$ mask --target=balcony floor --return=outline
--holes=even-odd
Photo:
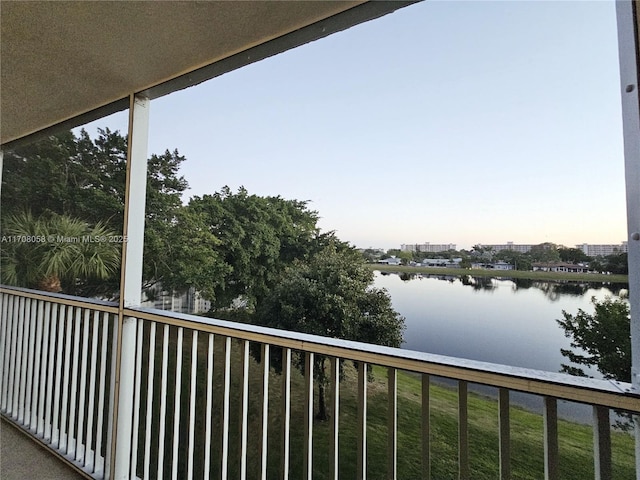
[[[34,441],[28,438],[5,420],[0,419],[0,479],[5,480],[21,480],[28,479],[51,480],[73,480],[85,478]]]

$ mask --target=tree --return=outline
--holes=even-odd
[[[628,274],[628,253],[620,253],[616,254],[609,255],[605,257],[605,264],[604,268],[605,270],[614,274]]]
[[[55,214],[70,217],[91,225],[99,224],[119,234],[123,231],[127,138],[116,131],[98,129],[98,136],[93,141],[83,129],[77,137],[71,132],[64,132],[5,153],[2,192],[3,219],[29,210],[36,216]],[[160,282],[169,288],[184,289],[193,286],[202,291],[213,292],[213,276],[219,281],[226,267],[213,250],[219,243],[213,233],[207,231],[201,217],[185,213],[180,197],[189,185],[179,173],[180,164],[186,159],[176,151],[167,151],[160,155],[151,155],[148,164],[143,275],[145,288]],[[118,290],[118,281],[111,283],[112,294]],[[210,275],[205,275],[204,269],[209,269]]]
[[[3,283],[55,292],[63,291],[70,294],[91,294],[106,293],[104,286],[116,281],[120,266],[121,243],[117,234],[100,223],[92,226],[81,220],[63,215],[42,215],[35,218],[30,212],[17,215],[11,215],[5,221],[2,230],[1,269],[1,278]]]
[[[214,298],[218,307],[228,307],[235,298],[243,298],[251,308],[269,292],[285,266],[297,259],[303,259],[316,249],[322,237],[317,226],[318,214],[307,207],[307,201],[287,200],[280,197],[262,197],[250,194],[242,187],[235,194],[226,186],[217,193],[193,198],[189,204],[188,210],[202,216],[209,232],[219,240],[216,251],[228,272],[215,289]]]
[[[255,321],[260,325],[337,338],[362,341],[378,344],[399,347],[403,340],[404,318],[392,309],[390,297],[385,290],[372,287],[374,273],[366,267],[359,253],[342,243],[331,242],[305,261],[295,261],[285,270],[269,294],[257,307]],[[323,420],[327,418],[325,390],[328,379],[326,369],[326,357],[318,354],[315,358],[314,374],[319,390],[319,404],[317,418]]]
[[[595,272],[602,272],[606,269],[605,268],[599,260],[596,259],[589,262],[589,269]]]
[[[583,250],[576,248],[566,248],[562,247],[557,249],[561,260],[561,261],[566,262],[576,263],[585,262],[589,261],[590,257],[585,254]]]
[[[560,255],[557,247],[554,243],[546,242],[541,244],[533,246],[528,253],[532,261],[535,262],[551,263],[560,261]]]
[[[477,244],[472,247],[472,255],[475,257],[480,259],[484,261],[492,261],[495,253],[492,246],[484,246]]]
[[[580,350],[576,351],[562,349],[561,354],[577,365],[594,366],[605,378],[628,382],[631,378],[630,312],[628,301],[607,297],[601,301],[597,301],[594,296],[592,300],[595,310],[592,315],[580,309],[575,315],[562,311],[563,319],[556,322],[564,329],[565,336],[571,339],[571,348]],[[584,370],[575,366],[562,364],[562,371],[573,375],[586,376]]]
[[[402,265],[408,265],[413,260],[414,256],[413,252],[407,251],[400,251],[397,257],[401,259]]]
[[[159,222],[145,240],[146,252],[156,252],[152,255],[145,257],[144,270],[146,282],[143,286],[151,293],[155,284],[160,280],[162,289],[169,291],[184,291],[191,287],[195,288],[202,297],[211,300],[215,299],[217,291],[231,271],[232,267],[224,262],[220,254],[221,241],[209,230],[205,216],[187,208],[180,208],[174,212],[171,219],[166,223]]]

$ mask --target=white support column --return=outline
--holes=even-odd
[[[616,4],[621,85],[625,165],[628,239],[629,293],[631,312],[632,385],[635,393],[640,394],[640,111],[638,89],[638,52],[635,15],[633,2],[628,0],[617,0]],[[640,419],[635,417],[636,443],[636,476],[640,479]]]
[[[149,117],[149,99],[131,95],[130,102],[126,184],[123,234],[127,240],[123,245],[120,292],[119,335],[116,372],[118,383],[115,393],[117,400],[114,410],[114,420],[116,428],[114,442],[111,447],[115,453],[114,457],[113,479],[128,479],[131,450],[132,419],[133,413],[136,329],[137,319],[123,316],[123,308],[139,306],[141,301],[141,294],[147,170],[147,152]]]

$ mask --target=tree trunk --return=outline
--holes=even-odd
[[[48,292],[57,293],[62,290],[61,286],[61,282],[59,278],[55,275],[51,275],[41,280],[38,284],[38,289]]]
[[[315,418],[320,421],[325,421],[329,418],[327,413],[325,397],[325,382],[320,381],[318,385],[318,412]]]

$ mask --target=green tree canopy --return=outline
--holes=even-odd
[[[306,258],[316,247],[321,237],[317,226],[318,214],[309,209],[306,201],[286,200],[280,197],[262,197],[250,194],[242,187],[234,194],[227,186],[217,193],[193,198],[187,207],[189,211],[201,216],[209,232],[219,240],[216,251],[227,273],[214,289],[214,296],[217,306],[225,307],[240,296],[252,306],[267,293],[284,267],[294,260]]]
[[[123,231],[127,138],[116,131],[98,129],[98,136],[93,141],[84,129],[77,137],[71,132],[64,132],[5,153],[2,187],[2,199],[3,219],[29,211],[36,217],[56,214],[92,225],[99,225],[119,234]],[[150,155],[148,166],[143,277],[146,287],[160,281],[169,288],[182,289],[194,286],[205,292],[213,292],[212,276],[218,276],[227,269],[213,250],[219,243],[213,234],[208,231],[200,216],[183,212],[181,196],[189,185],[179,173],[180,164],[186,159],[176,151],[166,151],[160,155]],[[119,288],[116,280],[111,286],[113,294]],[[210,271],[210,275],[205,275],[205,270]]]
[[[313,334],[399,347],[403,340],[404,318],[393,310],[388,292],[373,287],[373,272],[365,266],[363,259],[357,251],[337,242],[331,242],[311,256],[307,261],[296,261],[286,268],[268,296],[257,307],[255,318],[257,323],[261,325]],[[324,389],[327,382],[325,367],[325,357],[317,355],[314,373],[320,388],[318,418],[325,419]]]
[[[607,378],[621,381],[630,382],[631,376],[630,309],[627,301],[608,297],[601,301],[597,301],[595,297],[591,299],[595,309],[593,314],[588,313],[581,309],[574,315],[562,310],[563,319],[556,322],[564,329],[565,336],[571,339],[571,347],[576,350],[561,349],[562,355],[569,359],[574,365],[562,365],[562,371],[575,375],[585,376],[585,371],[576,365],[593,366]]]
[[[576,248],[563,248],[558,249],[559,256],[561,261],[566,262],[576,263],[583,262],[587,262],[591,259],[584,252],[583,250]]]
[[[620,253],[616,254],[609,255],[604,258],[605,262],[604,268],[605,270],[614,274],[628,274],[628,253]]]
[[[560,255],[556,244],[547,242],[541,244],[533,246],[528,253],[533,263],[534,262],[551,263],[560,261]]]
[[[2,231],[2,247],[0,251],[1,265],[1,279],[3,283],[34,288],[56,292],[63,291],[70,294],[86,294],[110,293],[113,283],[117,284],[120,267],[121,243],[118,239],[118,235],[100,223],[92,226],[81,220],[64,215],[49,214],[36,217],[29,213],[8,216],[4,221]]]

